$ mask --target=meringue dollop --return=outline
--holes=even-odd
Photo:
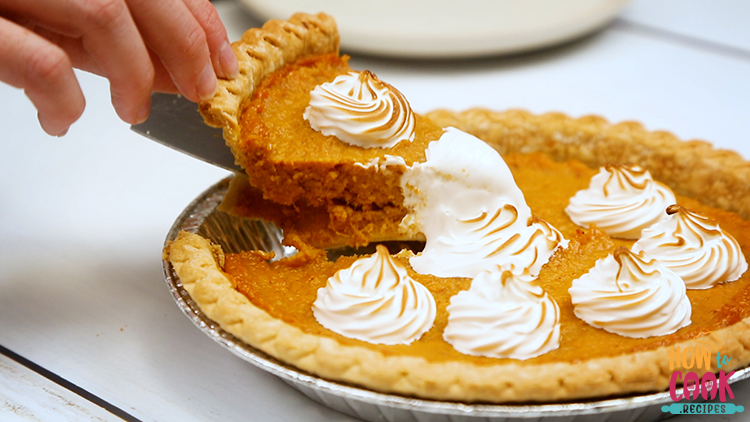
[[[427,160],[423,163],[416,163],[408,169],[402,177],[401,182],[405,198],[404,204],[410,211],[400,225],[405,232],[422,232],[426,239],[425,250],[410,259],[411,267],[419,273],[445,277],[474,277],[497,266],[520,273],[526,270],[534,277],[558,247],[565,247],[567,242],[560,233],[548,223],[533,216],[506,163],[494,149],[478,138],[454,128],[447,128],[439,140],[430,143],[426,152]]]
[[[370,71],[361,71],[338,76],[333,81],[321,84],[313,89],[309,105],[302,115],[310,124],[312,128],[328,136],[334,136],[346,143],[365,148],[389,148],[404,140],[412,141],[414,137],[415,117],[409,104],[404,95],[390,85],[380,80]]]
[[[557,349],[560,343],[560,313],[558,305],[542,288],[523,280],[510,272],[499,269],[483,272],[473,279],[470,288],[452,297],[448,306],[448,323],[443,335],[444,339],[458,351],[464,354],[496,358],[529,359]]]
[[[614,252],[605,258],[598,260],[590,271],[574,281],[569,291],[576,316],[591,325],[626,337],[641,338],[670,334],[691,323],[691,305],[687,297],[685,285],[679,276],[642,252],[637,255],[624,247],[618,247]]]
[[[680,276],[688,289],[707,289],[719,283],[737,280],[747,270],[748,265],[737,241],[728,233],[719,227],[718,223],[704,215],[689,210],[678,205],[671,205],[666,209],[667,219],[643,230],[641,238],[633,245],[632,250],[637,253],[643,251]]]
[[[434,298],[428,289],[408,276],[406,268],[392,259],[387,249],[378,244],[376,253],[369,257],[357,259],[349,268],[340,270],[328,280],[326,287],[319,289],[312,309],[316,320],[326,328],[344,336],[376,344],[408,344],[419,338],[432,327],[436,314],[436,306]]]
[[[629,239],[639,239],[642,230],[666,218],[664,211],[666,207],[677,202],[673,193],[667,186],[653,180],[650,173],[639,166],[609,165],[601,168],[599,173],[592,177],[589,187],[576,193],[565,210],[573,222],[584,227],[594,225],[611,236]]]

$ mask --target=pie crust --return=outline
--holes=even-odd
[[[220,250],[198,235],[182,232],[171,247],[169,257],[185,288],[207,316],[241,340],[283,361],[321,377],[357,384],[374,390],[441,400],[494,402],[540,401],[545,402],[663,390],[668,387],[671,374],[668,357],[669,345],[651,350],[583,361],[546,363],[532,366],[516,362],[479,366],[464,362],[430,362],[422,358],[387,355],[364,347],[338,344],[334,339],[315,336],[268,315],[235,290],[231,280],[222,271],[223,256]],[[642,165],[664,180],[672,180],[671,188],[723,208],[746,214],[745,202],[731,203],[736,192],[746,192],[750,184],[742,178],[748,165],[735,153],[717,150],[704,142],[683,142],[664,132],[647,132],[637,123],[610,124],[601,118],[591,116],[575,119],[559,114],[535,115],[521,111],[495,112],[484,110],[471,110],[461,113],[440,110],[428,115],[440,124],[449,124],[474,133],[502,152],[546,151],[557,159],[578,159],[592,165],[605,162],[626,161]],[[720,369],[727,371],[750,364],[750,317],[735,324],[715,331],[723,343],[721,353],[732,357],[730,364]],[[679,184],[677,168],[681,167],[690,162],[694,172],[713,172],[709,180],[714,189],[705,188],[699,180],[689,177]],[[697,344],[691,340],[676,344],[683,348]]]
[[[579,361],[545,363],[532,366],[513,361],[481,366],[455,361],[431,362],[424,358],[387,354],[358,345],[344,345],[331,338],[313,335],[269,315],[236,290],[231,278],[223,272],[224,255],[219,247],[193,233],[181,232],[165,252],[186,290],[205,315],[242,341],[282,361],[321,377],[359,385],[373,390],[434,399],[470,402],[547,402],[664,390],[668,387],[671,374],[668,357],[669,346],[639,352]],[[513,152],[543,152],[558,160],[577,159],[592,167],[611,162],[639,164],[680,194],[698,199],[707,204],[737,213],[745,219],[750,218],[750,165],[734,152],[717,150],[707,143],[699,141],[682,142],[667,132],[647,132],[638,122],[611,124],[599,117],[591,116],[574,119],[561,114],[536,115],[516,110],[502,112],[474,109],[459,113],[443,110],[431,112],[426,116],[441,127],[454,126],[486,141],[502,154]],[[297,14],[287,21],[270,21],[261,29],[251,29],[233,47],[240,63],[240,77],[232,81],[222,80],[216,97],[200,105],[201,113],[208,124],[224,128],[224,138],[237,157],[242,106],[265,77],[284,65],[304,57],[338,52],[339,40],[334,20],[324,14],[314,15]],[[750,317],[715,332],[723,343],[721,353],[733,358],[722,370],[727,371],[750,364]],[[693,346],[697,343],[691,340],[677,344],[682,347]]]
[[[239,69],[239,76],[233,80],[219,79],[218,90],[213,98],[200,104],[199,110],[205,121],[210,126],[222,128],[225,139],[237,158],[239,152],[238,145],[240,133],[239,121],[243,106],[264,78],[288,63],[292,63],[301,58],[339,52],[339,37],[335,21],[331,16],[321,13],[314,15],[297,13],[287,20],[271,20],[265,23],[262,28],[252,28],[245,32],[240,40],[231,44],[238,59]]]
[[[709,205],[737,213],[746,220],[750,218],[750,165],[735,151],[715,149],[709,142],[695,140],[683,142],[669,132],[659,131],[647,131],[640,123],[630,121],[613,124],[598,116],[587,116],[575,119],[559,113],[537,115],[521,110],[499,112],[476,108],[458,113],[446,110],[438,110],[428,113],[427,117],[442,127],[453,126],[478,137],[493,146],[500,154],[542,152],[559,161],[576,159],[594,168],[610,163],[623,163],[638,164],[649,170],[654,178],[670,186],[676,193],[698,199]]]

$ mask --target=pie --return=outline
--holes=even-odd
[[[296,254],[278,261],[265,250],[228,254],[198,234],[182,232],[167,249],[167,257],[189,294],[205,314],[234,336],[274,357],[320,377],[358,385],[373,390],[432,399],[471,402],[548,402],[665,390],[670,382],[669,349],[696,345],[710,331],[722,342],[721,353],[732,357],[724,372],[750,364],[750,276],[742,270],[705,288],[682,290],[676,309],[689,308],[668,331],[639,338],[612,326],[599,327],[584,318],[583,306],[572,287],[608,257],[652,264],[634,245],[636,241],[611,236],[596,227],[575,224],[566,209],[571,197],[588,186],[600,166],[616,163],[635,165],[634,175],[647,171],[675,193],[679,207],[669,207],[669,213],[721,226],[708,233],[731,233],[735,252],[750,245],[750,168],[740,156],[697,141],[683,142],[665,132],[648,132],[636,123],[611,124],[597,116],[574,119],[561,114],[535,115],[521,111],[498,112],[476,109],[460,113],[440,110],[415,118],[414,137],[379,149],[352,146],[323,135],[316,142],[341,151],[299,156],[289,150],[274,158],[263,148],[290,120],[305,137],[315,132],[299,105],[279,123],[258,113],[268,110],[255,100],[273,96],[264,87],[288,82],[287,76],[306,66],[344,69],[304,87],[305,92],[349,72],[344,59],[334,55],[338,42],[334,23],[324,15],[297,15],[285,22],[273,21],[248,33],[234,47],[240,59],[242,76],[238,81],[224,82],[216,98],[200,106],[208,122],[223,127],[226,139],[250,177],[239,177],[225,210],[272,219],[285,227],[285,242],[298,248]],[[473,227],[508,219],[504,227],[516,226],[523,245],[535,245],[527,262],[506,254],[510,239],[492,252],[515,263],[468,277],[475,261],[457,269],[436,258],[430,265],[442,268],[438,275],[418,269],[419,258],[432,254],[430,229],[422,222],[413,227],[403,223],[419,205],[409,201],[409,186],[428,196],[430,185],[402,183],[416,167],[429,177],[430,163],[439,155],[432,142],[451,146],[442,138],[460,131],[477,137],[500,153],[522,195],[515,204],[516,189],[499,183],[505,202],[493,217],[486,212],[459,222]],[[390,280],[383,271],[400,274],[394,288],[415,294],[427,311],[417,314],[430,320],[412,329],[407,343],[391,342],[388,323],[379,342],[361,340],[356,313],[340,327],[328,328],[326,302],[323,291],[359,270],[353,268],[364,263],[382,268],[373,285]],[[557,321],[541,338],[521,344],[511,337],[509,354],[494,356],[459,347],[453,340],[465,335],[455,309],[481,283],[492,288],[509,288],[502,294],[528,296],[542,304],[540,321]],[[375,254],[329,260],[324,247],[346,244],[357,246],[371,240],[415,239],[417,231],[426,235],[425,251],[389,251],[379,246]],[[367,162],[394,162],[385,155],[402,157],[402,166],[375,165],[375,174],[382,173],[370,197],[357,194],[358,169],[368,170]],[[363,221],[338,230],[330,222],[341,207]],[[538,340],[538,353],[517,357],[513,353]],[[403,302],[399,315],[411,313],[412,302]],[[338,178],[346,188],[330,188]],[[331,177],[331,163],[342,171]],[[745,263],[742,251],[731,258]],[[389,300],[377,309],[399,303]],[[442,151],[450,159],[455,150]],[[434,302],[423,305],[427,294]],[[459,189],[455,195],[475,192]]]
[[[201,104],[200,111],[209,125],[224,128],[224,136],[238,161],[263,196],[277,204],[314,209],[317,214],[326,213],[331,229],[359,245],[364,245],[370,241],[398,237],[410,239],[394,230],[391,223],[374,227],[375,222],[399,222],[405,215],[399,183],[401,169],[397,167],[384,171],[373,172],[367,165],[392,155],[400,157],[408,164],[423,160],[427,143],[443,132],[441,127],[414,113],[415,139],[387,148],[365,149],[341,142],[334,136],[321,134],[299,117],[309,101],[311,89],[318,85],[350,71],[346,56],[338,56],[339,40],[335,23],[331,17],[323,14],[314,15],[296,14],[287,21],[270,20],[262,29],[249,29],[235,45],[240,69],[240,77],[232,81],[222,81],[215,99]],[[276,89],[280,86],[294,85],[291,96],[288,90]],[[379,116],[372,112],[368,119]]]

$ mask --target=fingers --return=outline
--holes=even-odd
[[[150,53],[152,57],[152,62],[155,68],[155,77],[153,89],[155,92],[170,93],[175,94],[180,93],[170,75],[157,55],[151,51]]]
[[[196,102],[212,98],[217,88],[217,73],[221,76],[234,76],[237,71],[231,66],[236,64],[236,57],[234,62],[228,60],[227,47],[231,53],[225,29],[212,5],[206,0],[171,1],[135,0],[128,0],[131,12],[149,48],[157,55],[174,82],[179,91],[189,99]]]
[[[103,76],[109,79],[113,105],[120,118],[129,123],[140,123],[147,117],[150,106],[150,97],[154,76],[154,70],[146,47],[126,5],[123,0],[92,0],[80,1],[36,0],[32,2],[21,0],[3,0],[4,7],[10,12],[25,18],[71,39],[78,39],[82,48],[90,58]]]
[[[142,2],[131,0],[129,5],[148,48],[155,71],[153,90],[160,92],[180,92],[194,101],[212,96],[215,88],[214,77],[204,76],[209,79],[203,83],[204,94],[199,91],[200,71],[205,69],[210,60],[216,76],[224,78],[233,78],[238,75],[239,69],[236,57],[228,40],[226,30],[211,2],[204,0],[187,0],[183,1],[165,0],[158,2],[148,1]],[[67,51],[76,67],[106,76],[81,44],[80,39],[63,36],[53,31],[37,28],[36,31]],[[191,31],[198,40],[189,47],[181,46],[189,42],[190,36],[181,35],[181,31]],[[192,54],[193,59],[187,59],[183,52],[200,46],[208,46]],[[176,23],[172,22],[175,17],[180,20]],[[180,82],[179,90],[174,82]],[[199,32],[202,29],[204,33],[202,38]],[[191,71],[191,65],[196,67]],[[168,29],[170,25],[176,27]]]
[[[229,79],[235,78],[239,73],[239,68],[236,56],[231,47],[225,27],[221,21],[215,8],[208,0],[185,0],[186,5],[206,33],[207,40],[216,73],[219,77]]]
[[[72,62],[74,68],[84,70],[96,74],[100,76],[104,76],[104,72],[89,53],[85,49],[80,38],[76,38],[63,35],[59,33],[37,25],[33,26],[28,27],[36,33],[64,50]]]
[[[43,130],[52,136],[61,136],[66,133],[70,125],[80,117],[85,107],[85,100],[72,68],[72,64],[65,52],[57,46],[27,29],[0,17],[0,37],[3,41],[0,46],[0,80],[15,87],[23,89],[38,111],[38,117]]]
[[[217,77],[232,78],[238,74],[238,66],[224,27],[214,7],[206,0],[34,0],[2,0],[2,15],[20,17],[32,30],[4,19],[2,23],[0,76],[11,84],[25,89],[39,111],[39,117],[45,130],[55,134],[62,133],[82,112],[84,101],[71,66],[88,70],[109,79],[113,106],[122,120],[133,124],[145,121],[150,109],[150,93],[154,90],[169,92],[178,91],[191,100],[197,102],[211,98],[217,89]],[[71,102],[71,106],[61,107],[64,98]]]
[[[130,0],[129,5],[134,18],[148,46],[160,59],[180,92],[189,99],[196,102],[209,98],[215,92],[217,85],[216,77],[210,59],[205,33],[190,12],[181,1]]]
[[[109,81],[113,105],[120,118],[128,123],[134,124],[144,122],[150,112],[150,98],[154,77],[154,69],[145,45],[126,5],[120,0],[94,0],[81,3],[81,16],[86,21],[82,23],[85,32],[81,40],[84,48],[88,52]]]
[[[32,28],[34,32],[48,40],[63,49],[71,60],[74,68],[84,70],[101,76],[105,76],[103,71],[99,66],[84,48],[80,39],[69,37],[48,29],[37,27]],[[157,55],[149,50],[149,53],[155,72],[152,90],[157,92],[172,93],[179,93],[178,90],[164,66]]]
[[[73,60],[74,65],[107,77],[112,83],[113,101],[124,120],[131,122],[133,98],[140,94],[142,104],[146,101],[143,96],[146,80],[152,84],[148,89],[171,92],[176,89],[195,103],[212,97],[217,87],[216,76],[233,79],[238,73],[237,59],[228,41],[226,30],[215,9],[208,0],[71,0],[73,7],[55,11],[59,0],[3,0],[4,3],[15,3],[14,11],[49,27],[44,35],[63,47]],[[136,89],[133,93],[122,89],[120,82],[125,72]],[[152,68],[137,68],[149,52]],[[147,110],[141,109],[135,120],[143,119]],[[107,51],[99,44],[103,42],[112,44]],[[129,15],[136,27],[131,29]],[[109,33],[102,33],[101,29],[108,29]]]

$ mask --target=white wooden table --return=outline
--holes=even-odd
[[[107,81],[89,74],[77,73],[89,103],[83,117],[62,140],[44,135],[36,121],[36,112],[21,91],[0,84],[0,117],[3,129],[0,145],[0,394],[0,421],[245,421],[348,420],[352,419],[315,403],[277,379],[236,358],[196,329],[180,312],[164,285],[160,261],[163,238],[176,216],[196,195],[228,173],[156,144],[131,132],[116,116],[110,104]],[[495,109],[524,108],[534,112],[561,111],[574,116],[597,113],[613,121],[638,120],[651,130],[666,129],[685,139],[705,139],[749,157],[748,126],[750,103],[750,3],[738,0],[636,0],[604,31],[563,47],[526,55],[457,62],[409,62],[354,57],[352,67],[370,69],[403,91],[419,113],[440,107],[458,110],[479,105]],[[257,22],[236,4],[224,0],[216,3],[233,39]],[[750,382],[735,384],[736,404],[750,405]],[[747,412],[718,420],[748,420]],[[676,418],[682,422],[701,420],[697,415]]]

